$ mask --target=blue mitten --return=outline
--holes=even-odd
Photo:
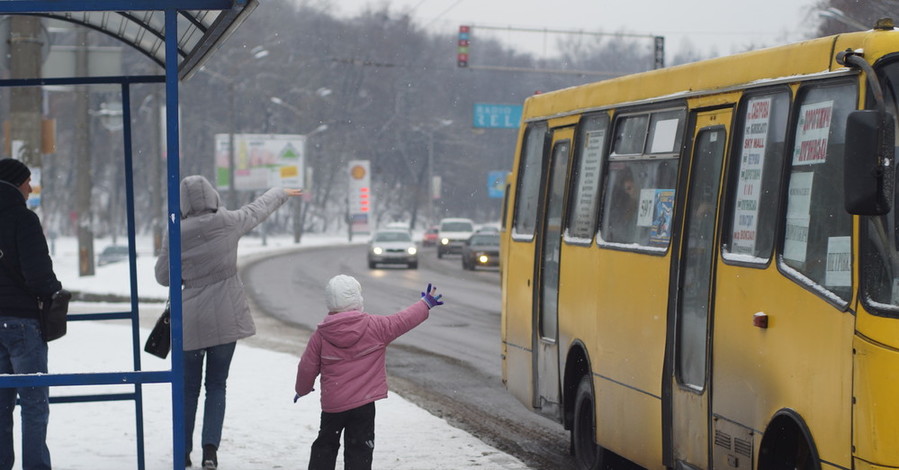
[[[422,300],[428,305],[429,309],[439,305],[443,305],[444,302],[440,300],[442,299],[442,294],[440,294],[435,297],[432,295],[436,293],[436,287],[432,287],[430,282],[427,287],[426,291],[421,293]]]

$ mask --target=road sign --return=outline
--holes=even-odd
[[[493,104],[475,103],[473,111],[473,127],[478,128],[518,128],[521,122],[522,110],[522,105]]]
[[[487,177],[488,196],[491,198],[503,198],[505,189],[506,178],[508,173],[507,171],[489,171]]]

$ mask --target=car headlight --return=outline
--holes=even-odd
[[[489,259],[490,258],[486,255],[483,254],[478,257],[478,261],[481,263],[487,263]]]
[[[407,248],[407,253],[410,255],[414,255],[418,252],[417,251],[416,247],[411,247]]]
[[[441,244],[444,245],[448,245],[449,243],[449,239],[447,238],[442,238],[441,240]]]
[[[380,255],[383,253],[383,249],[380,247],[374,247],[373,246],[372,251],[375,255]]]

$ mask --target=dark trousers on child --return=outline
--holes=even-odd
[[[336,460],[340,446],[341,433],[344,432],[344,470],[371,470],[374,445],[375,405],[373,402],[350,410],[337,413],[322,412],[320,430],[317,438],[312,445],[308,470],[333,470],[336,464]]]

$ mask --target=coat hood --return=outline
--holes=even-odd
[[[356,279],[351,276],[341,274],[330,279],[326,287],[325,298],[326,296],[326,303],[329,313],[336,313],[350,311],[363,311],[363,298],[361,292],[361,285]]]
[[[318,331],[326,341],[339,348],[344,349],[349,348],[356,344],[362,338],[368,327],[370,319],[368,315],[360,311],[354,310],[328,315],[324,321],[318,325]]]
[[[192,175],[184,178],[181,183],[180,188],[180,208],[182,217],[186,218],[200,215],[215,212],[222,206],[220,195],[205,177],[197,175]]]

